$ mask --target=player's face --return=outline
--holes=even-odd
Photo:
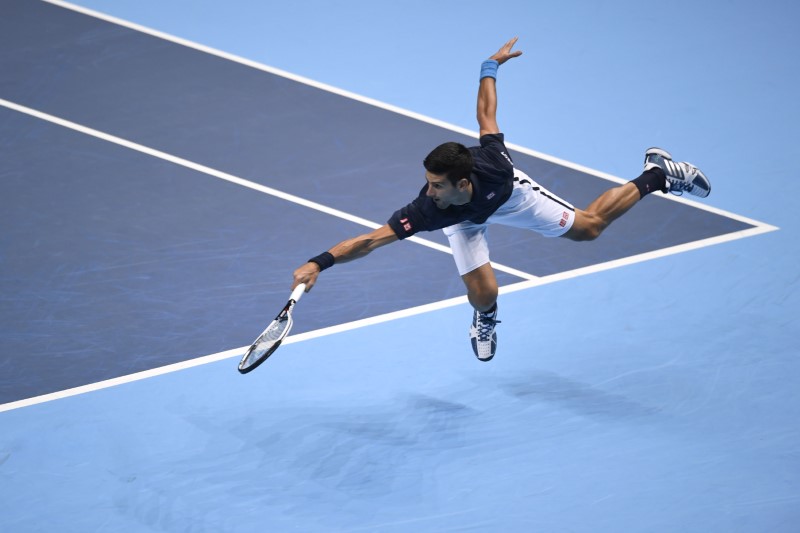
[[[426,178],[428,185],[426,196],[432,199],[438,208],[445,209],[451,205],[462,205],[470,200],[466,195],[466,185],[469,180],[462,180],[461,186],[454,186],[447,177],[426,172]]]

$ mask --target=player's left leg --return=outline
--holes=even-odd
[[[643,172],[639,177],[627,183],[608,190],[602,194],[585,209],[577,209],[568,202],[555,195],[534,181],[522,171],[515,169],[514,190],[510,199],[488,219],[487,224],[496,223],[533,230],[546,237],[564,237],[572,240],[583,241],[596,239],[612,222],[624,214],[645,196],[657,191],[681,194],[685,192],[700,197],[707,197],[711,189],[709,179],[694,165],[684,162],[674,163],[669,152],[659,148],[651,148],[646,151]]]
[[[575,209],[575,219],[572,226],[562,237],[576,241],[587,241],[596,239],[612,222],[621,216],[637,203],[641,198],[640,193],[634,183],[630,182],[624,185],[610,189],[605,192],[590,204],[585,210]]]
[[[623,185],[611,189],[602,194],[584,210],[575,209],[575,219],[571,228],[561,236],[576,241],[594,240],[615,220],[624,214],[647,194],[658,191],[679,194],[686,192],[701,197],[706,197],[710,192],[710,183],[705,174],[692,164],[684,162],[674,163],[669,152],[659,148],[651,148],[646,151],[644,171],[639,177]]]

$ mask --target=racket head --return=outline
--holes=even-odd
[[[287,306],[252,344],[240,361],[238,368],[240,373],[245,374],[255,369],[269,357],[279,347],[283,340],[289,332],[293,324],[291,313],[291,304]]]

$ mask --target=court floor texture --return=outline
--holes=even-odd
[[[679,31],[692,39],[661,38],[660,16],[638,2],[566,3],[557,7],[510,2],[489,26],[479,2],[324,3],[202,2],[4,0],[0,1],[0,526],[3,531],[695,531],[792,532],[800,525],[800,367],[795,159],[800,114],[794,94],[799,72],[791,3],[759,7],[735,1],[722,10],[677,1],[672,7]],[[592,243],[575,243],[496,226],[489,229],[492,260],[501,286],[498,355],[489,364],[476,361],[467,339],[471,310],[442,232],[425,233],[326,272],[297,306],[293,332],[281,349],[257,371],[242,377],[235,366],[245,347],[286,302],[294,268],[337,242],[377,227],[415,196],[424,182],[423,157],[441,142],[478,143],[474,111],[479,63],[515,34],[524,54],[500,68],[498,120],[516,166],[578,207],[640,173],[644,149],[657,144],[700,166],[713,181],[709,199],[650,195]]]

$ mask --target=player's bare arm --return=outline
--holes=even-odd
[[[331,248],[328,252],[336,263],[342,263],[361,258],[378,248],[398,240],[397,236],[388,224],[387,224],[371,232],[341,242]],[[308,262],[294,271],[294,278],[293,289],[301,283],[306,283],[306,293],[312,288],[321,271],[320,265],[314,262]]]
[[[496,86],[495,78],[492,75],[482,76],[478,92],[477,107],[477,118],[479,126],[480,135],[496,133],[500,133],[496,118],[497,105]],[[519,38],[515,37],[506,43],[494,54],[489,59],[497,62],[497,66],[501,65],[510,59],[521,55],[522,51],[511,51],[518,39]]]

